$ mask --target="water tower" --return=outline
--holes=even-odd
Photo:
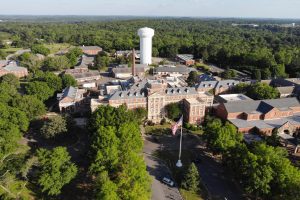
[[[138,30],[138,34],[140,38],[140,63],[142,64],[146,64],[148,65],[152,63],[152,39],[154,35],[154,30],[150,28],[146,27]]]

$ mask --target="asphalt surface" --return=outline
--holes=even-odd
[[[160,148],[160,144],[156,143],[149,137],[145,136],[144,139],[144,150],[143,150],[145,161],[147,166],[147,170],[149,173],[153,181],[152,182],[152,187],[151,185],[152,193],[152,200],[182,200],[182,198],[177,187],[170,187],[162,183],[161,181],[163,177],[171,177],[171,173],[163,162],[157,158],[153,157],[152,154],[154,152],[158,149]]]
[[[206,148],[204,143],[196,137],[191,135],[185,135],[183,139],[183,150],[187,149],[193,152],[193,157],[198,158],[202,161],[195,165],[197,165],[202,182],[204,184],[213,200],[224,200],[225,198],[228,200],[241,200],[245,199],[241,190],[239,186],[236,185],[232,178],[224,169],[224,168],[220,162],[218,162]],[[148,170],[152,176],[159,178],[154,181],[152,187],[153,195],[153,199],[157,200],[164,199],[169,199],[165,197],[169,194],[173,194],[172,190],[171,192],[166,191],[160,187],[156,181],[160,180],[160,176],[164,174],[170,174],[168,168],[162,163],[154,158],[148,157],[146,153],[148,153],[162,147],[163,145],[163,149],[171,152],[178,151],[178,142],[174,142],[174,136],[160,136],[157,142],[152,141],[151,137],[146,137],[145,142],[144,148],[145,158],[147,164]],[[180,195],[172,199],[181,199]],[[164,198],[161,197],[164,195]]]

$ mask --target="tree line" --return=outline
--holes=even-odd
[[[0,24],[0,31],[10,34],[12,38],[14,46],[21,47],[30,47],[35,44],[44,43],[69,43],[75,45],[97,45],[102,47],[106,51],[131,49],[139,47],[139,39],[136,33],[138,28],[146,26],[154,28],[156,32],[153,41],[153,56],[173,57],[178,53],[191,53],[197,58],[202,58],[204,61],[214,63],[223,68],[233,68],[252,72],[253,76],[258,75],[257,70],[259,70],[263,79],[273,77],[300,76],[300,28],[297,27],[293,28],[275,27],[264,24],[260,22],[261,26],[257,28],[253,28],[240,26],[232,26],[230,21],[222,20],[178,19],[133,19],[117,21],[118,20],[95,22],[61,23],[55,22],[50,23],[34,22],[20,22],[10,23],[8,22]]]
[[[206,121],[205,132],[204,136],[207,142],[207,146],[216,154],[221,154],[223,163],[227,166],[229,170],[233,172],[235,179],[240,182],[246,193],[251,197],[255,199],[288,199],[300,199],[300,194],[299,190],[300,184],[300,172],[298,168],[292,165],[291,161],[287,157],[288,155],[286,150],[278,146],[271,146],[263,142],[256,142],[249,144],[244,143],[242,134],[238,132],[234,126],[228,122],[224,124],[220,119],[214,118],[207,118]]]

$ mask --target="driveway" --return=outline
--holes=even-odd
[[[183,151],[191,151],[194,158],[200,158],[201,162],[197,165],[202,182],[206,187],[210,195],[213,199],[222,200],[226,199],[231,200],[241,200],[245,199],[242,192],[238,186],[234,182],[231,177],[226,171],[222,164],[216,160],[206,148],[204,143],[201,139],[196,136],[188,134],[184,134],[183,139],[182,147]],[[163,144],[164,150],[172,152],[178,152],[178,145],[179,139],[170,135],[159,136],[159,143]]]
[[[152,193],[152,200],[182,200],[182,198],[179,192],[177,187],[172,187],[172,188],[166,185],[161,183],[160,180],[165,176],[171,177],[171,173],[163,162],[157,158],[153,157],[152,153],[159,149],[161,145],[153,141],[151,137],[147,136],[144,136],[144,150],[143,150],[145,161],[147,166],[147,170],[149,173],[153,181],[152,182],[152,187],[151,185]]]

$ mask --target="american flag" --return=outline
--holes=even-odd
[[[176,133],[176,132],[179,126],[182,126],[183,122],[183,114],[180,119],[173,125],[172,124],[171,131],[172,129],[172,133],[175,137]]]

